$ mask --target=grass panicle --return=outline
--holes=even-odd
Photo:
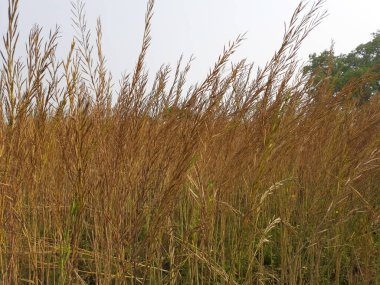
[[[18,0],[8,0],[8,25],[1,50],[0,87],[0,284],[333,284],[378,284],[380,280],[380,117],[379,94],[374,94],[367,102],[359,104],[353,94],[373,79],[373,73],[355,79],[335,93],[333,81],[328,76],[315,85],[313,74],[302,74],[297,55],[303,40],[324,20],[323,0],[312,3],[300,2],[285,29],[282,43],[268,63],[259,69],[244,59],[231,64],[230,57],[244,41],[245,35],[240,35],[226,46],[204,79],[186,89],[186,81],[193,59],[181,56],[175,68],[163,65],[152,78],[147,69],[146,56],[150,46],[154,0],[148,1],[141,50],[131,74],[124,75],[117,86],[108,68],[102,45],[102,27],[100,19],[96,23],[94,45],[91,30],[87,25],[84,2],[80,0],[72,3],[72,19],[75,33],[66,57],[60,60],[56,55],[60,33],[57,27],[44,39],[40,27],[36,26],[31,30],[26,46],[26,57],[15,57],[18,46]]]

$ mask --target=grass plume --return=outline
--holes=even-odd
[[[375,94],[366,104],[359,104],[351,94],[371,80],[371,76],[362,76],[335,94],[328,79],[312,86],[313,76],[300,73],[297,53],[303,41],[325,16],[322,0],[310,4],[300,3],[286,28],[281,46],[264,67],[256,69],[245,60],[229,65],[231,56],[243,41],[243,34],[225,47],[205,79],[185,90],[186,77],[191,67],[192,57],[187,63],[181,56],[176,67],[161,66],[150,89],[145,59],[151,40],[150,32],[154,1],[148,1],[141,51],[132,74],[123,76],[118,88],[114,84],[103,53],[101,21],[96,22],[96,46],[91,46],[91,31],[87,26],[83,1],[73,2],[73,22],[76,32],[66,59],[56,58],[59,30],[55,29],[43,40],[40,27],[33,28],[28,39],[25,61],[14,58],[18,45],[18,0],[9,0],[8,29],[3,39],[0,76],[0,283],[5,284],[375,284],[380,283],[380,135],[380,94]],[[112,96],[118,100],[112,106]]]

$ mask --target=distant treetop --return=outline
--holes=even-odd
[[[336,56],[335,57],[333,49],[324,51],[318,55],[315,53],[309,56],[309,65],[304,67],[304,73],[308,73],[313,75],[313,84],[318,85],[320,81],[328,77],[334,84],[335,93],[339,92],[342,88],[344,86],[352,80],[366,76],[371,79],[355,94],[361,102],[369,100],[375,93],[380,91],[380,29],[378,31],[372,34],[372,39],[368,43],[361,44],[349,53]]]

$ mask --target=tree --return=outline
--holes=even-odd
[[[337,56],[334,55],[333,49],[324,51],[318,55],[315,53],[309,56],[309,65],[305,66],[304,72],[313,76],[313,83],[316,87],[323,79],[329,78],[334,85],[334,90],[337,94],[348,83],[356,79],[365,77],[366,81],[355,94],[361,102],[369,100],[375,93],[380,91],[380,30],[372,34],[373,37],[371,41],[360,45],[350,52],[350,53]]]

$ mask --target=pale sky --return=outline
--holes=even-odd
[[[288,22],[293,11],[300,0],[156,0],[152,31],[152,43],[147,58],[147,67],[154,74],[162,63],[170,63],[173,67],[182,53],[186,57],[195,56],[190,75],[190,81],[202,80],[226,44],[240,33],[247,32],[247,38],[240,48],[234,60],[245,58],[259,65],[265,64],[280,45],[284,28],[284,22]],[[93,30],[95,35],[96,18],[100,16],[103,26],[103,36],[104,51],[109,66],[115,79],[119,79],[122,72],[132,72],[140,49],[143,31],[146,0],[85,0],[88,24]],[[334,39],[336,54],[347,53],[359,44],[369,41],[373,32],[380,29],[380,0],[327,0],[325,7],[329,15],[317,29],[313,31],[304,44],[300,54],[300,60],[307,60],[309,54],[326,50]],[[28,32],[36,22],[47,32],[57,24],[61,27],[62,36],[58,52],[60,56],[66,56],[73,33],[71,23],[70,0],[20,0],[20,28],[22,45],[19,45],[20,53],[24,51]],[[2,34],[6,28],[7,0],[0,0],[0,30]]]

